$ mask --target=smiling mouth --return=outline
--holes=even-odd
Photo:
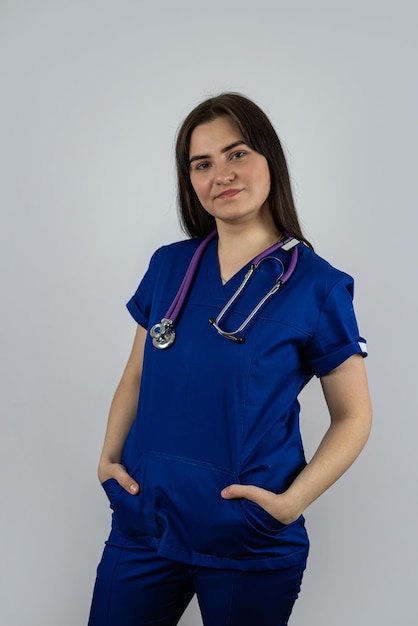
[[[217,196],[215,197],[218,199],[228,199],[233,197],[237,195],[242,190],[236,189],[227,189]]]

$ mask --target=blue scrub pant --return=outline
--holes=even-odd
[[[219,569],[188,565],[160,557],[153,548],[136,544],[114,545],[109,542],[106,546],[98,569],[88,626],[175,626],[196,592],[204,626],[286,626],[301,585],[304,565],[272,571],[250,572]]]

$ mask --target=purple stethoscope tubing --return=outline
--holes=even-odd
[[[175,323],[186,298],[197,268],[204,253],[209,243],[217,235],[217,230],[215,229],[208,235],[205,238],[200,244],[194,253],[178,291],[172,303],[165,316],[166,318],[171,320],[173,324]]]
[[[286,240],[278,242],[254,258],[243,282],[216,319],[210,318],[209,323],[213,325],[220,335],[241,343],[242,338],[236,336],[247,324],[268,298],[281,288],[294,272],[298,259],[298,253],[297,244],[300,242],[285,231]],[[275,285],[254,309],[238,330],[232,332],[223,331],[217,324],[229,307],[237,298],[245,286],[254,271],[262,261],[279,248],[287,251],[292,250],[291,260],[288,269],[277,280]],[[203,239],[196,250],[190,262],[178,291],[164,318],[152,327],[150,331],[154,346],[160,349],[165,349],[174,343],[175,335],[173,328],[184,304],[201,259],[207,247],[217,234],[216,228]]]

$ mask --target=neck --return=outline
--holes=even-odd
[[[218,247],[218,251],[225,257],[231,258],[243,256],[252,258],[278,241],[279,241],[282,235],[275,227],[269,225],[269,227],[254,228],[248,229],[244,228],[238,229],[239,228],[227,229],[218,227],[218,236],[219,240]]]
[[[225,281],[229,280],[233,275],[260,253],[279,241],[281,237],[281,233],[277,230],[273,224],[261,224],[256,227],[252,226],[251,228],[242,227],[226,228],[222,225],[218,225],[218,256],[221,275]]]

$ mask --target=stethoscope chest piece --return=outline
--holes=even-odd
[[[167,348],[173,344],[175,340],[175,333],[172,327],[174,322],[167,318],[163,318],[160,323],[155,324],[150,330],[150,334],[153,339],[152,340],[153,346],[159,349],[163,349]]]

